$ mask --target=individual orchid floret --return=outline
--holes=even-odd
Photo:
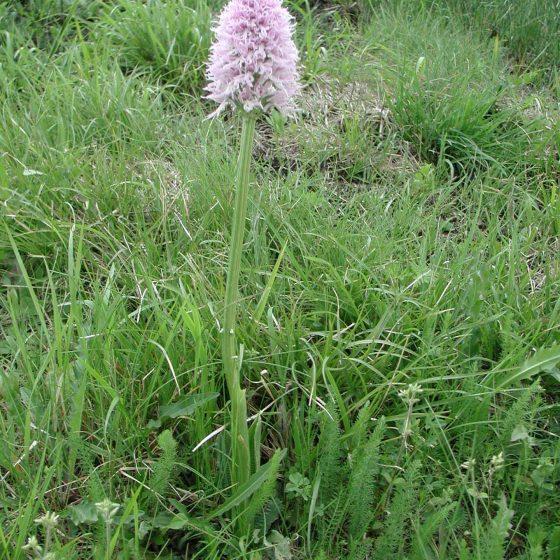
[[[221,112],[226,106],[239,107],[248,112],[258,109],[268,112],[275,109],[287,116],[294,114],[294,97],[300,89],[297,66],[298,60],[298,53],[292,38],[293,26],[292,18],[280,0],[231,0],[222,11],[215,32],[216,37],[210,51],[210,58],[207,70],[208,86],[207,84],[208,97],[220,105],[214,114]]]

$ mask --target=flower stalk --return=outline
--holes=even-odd
[[[231,404],[231,431],[232,461],[231,476],[233,485],[238,486],[247,481],[251,473],[249,437],[247,423],[247,410],[245,392],[241,387],[241,378],[240,374],[241,362],[238,350],[235,332],[239,294],[239,280],[249,186],[250,166],[256,119],[252,113],[244,113],[236,182],[234,210],[225,295],[222,341],[223,367]]]

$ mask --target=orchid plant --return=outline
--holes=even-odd
[[[292,18],[280,0],[231,0],[221,12],[215,32],[215,41],[211,47],[209,64],[207,70],[207,97],[220,105],[211,116],[216,116],[228,107],[241,114],[242,128],[235,189],[234,214],[229,253],[222,331],[222,350],[223,368],[231,406],[231,478],[234,488],[240,488],[249,478],[252,472],[250,446],[247,422],[246,394],[241,382],[241,360],[235,332],[238,303],[238,288],[250,178],[250,167],[256,120],[261,115],[275,110],[286,116],[293,116],[295,112],[294,99],[300,88],[297,65],[298,53],[292,38],[293,30]]]

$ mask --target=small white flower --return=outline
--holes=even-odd
[[[503,468],[504,466],[505,461],[503,456],[503,452],[501,452],[497,455],[494,455],[491,460],[490,467],[491,471],[495,472]]]
[[[416,396],[423,392],[421,385],[417,383],[409,384],[405,389],[398,391],[398,395],[405,403],[410,404],[414,404],[420,400]]]
[[[107,498],[103,499],[105,500],[94,504],[96,508],[103,518],[106,523],[110,523],[117,512],[121,504],[113,503]]]
[[[470,459],[461,464],[461,468],[467,471],[475,470],[474,469],[474,467],[476,463],[476,460],[474,459]]]
[[[36,524],[42,525],[46,529],[53,529],[57,527],[60,518],[56,513],[52,512],[46,512],[45,514],[39,517],[34,520]]]
[[[36,536],[32,536],[27,539],[27,543],[22,547],[23,550],[28,551],[37,555],[41,554],[42,551],[42,547],[40,546]]]

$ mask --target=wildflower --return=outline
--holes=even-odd
[[[490,466],[490,470],[491,472],[495,472],[502,469],[504,466],[505,460],[504,462],[503,452],[501,452],[497,455],[494,455],[491,460]]]
[[[417,383],[409,384],[405,389],[398,391],[398,395],[406,404],[412,405],[420,400],[416,396],[423,392],[421,385]]]
[[[461,464],[461,468],[467,471],[470,471],[474,470],[474,467],[476,463],[476,460],[474,459],[470,459]]]
[[[496,473],[502,469],[503,469],[505,463],[502,451],[498,455],[494,455],[491,460],[486,478],[486,483],[488,490],[488,494],[491,494],[492,490],[492,487]]]
[[[398,395],[407,406],[407,415],[406,415],[401,433],[403,437],[403,442],[406,449],[410,448],[408,440],[413,434],[413,408],[415,403],[419,402],[417,396],[424,391],[418,383],[414,383],[407,386],[405,389],[398,391]]]
[[[103,519],[106,524],[110,524],[113,518],[116,514],[120,506],[119,504],[111,502],[108,498],[103,499],[105,500],[94,504],[96,508],[101,515]]]
[[[44,553],[42,558],[48,558],[49,551],[52,540],[53,533],[56,529],[58,525],[60,517],[56,513],[47,511],[44,515],[39,517],[34,520],[37,524],[42,526],[45,532],[44,547]]]
[[[27,543],[22,547],[22,549],[38,556],[42,553],[42,548],[39,544],[38,540],[36,536],[32,536],[27,539]]]
[[[210,50],[210,58],[207,68],[207,97],[218,103],[219,107],[211,116],[218,114],[227,106],[242,110],[242,127],[235,187],[235,196],[224,302],[223,324],[221,329],[223,370],[230,401],[231,451],[231,482],[236,491],[248,482],[252,473],[251,447],[247,422],[247,406],[246,393],[242,385],[241,366],[243,361],[236,339],[236,325],[239,296],[239,280],[250,180],[250,167],[256,122],[259,111],[269,112],[275,109],[285,116],[291,116],[295,111],[294,97],[300,88],[297,68],[298,54],[292,38],[293,25],[291,16],[282,5],[282,0],[230,0],[220,15],[216,30],[216,39]],[[239,533],[249,534],[251,521],[247,514],[246,504],[240,503],[236,514]]]
[[[59,517],[56,513],[50,512],[46,512],[45,514],[34,520],[37,524],[41,525],[46,529],[53,529],[57,527],[59,521]]]
[[[300,89],[297,67],[298,53],[292,38],[293,25],[291,16],[283,6],[281,0],[231,0],[222,11],[215,30],[216,39],[211,48],[207,72],[209,97],[220,105],[213,115],[219,113],[227,106],[240,107],[247,112],[259,109],[268,112],[274,108],[286,116],[294,113],[293,97]]]

